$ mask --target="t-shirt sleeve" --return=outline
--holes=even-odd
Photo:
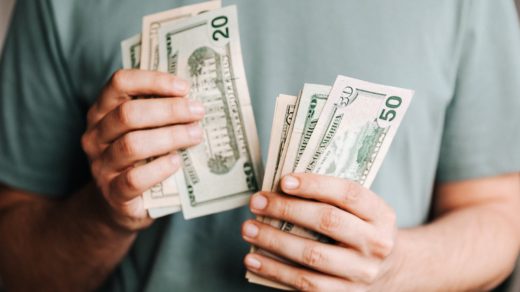
[[[89,176],[85,156],[81,149],[80,138],[85,126],[85,110],[75,92],[62,50],[62,46],[54,21],[52,8],[48,1],[32,0],[19,0],[16,5],[0,64],[0,182],[9,186],[49,196],[62,196],[73,190]]]
[[[518,19],[513,1],[471,1],[466,2],[469,6],[468,12],[464,17],[465,25],[462,42],[461,56],[458,71],[455,94],[446,114],[444,134],[440,154],[437,177],[439,181],[450,181],[497,175],[510,172],[520,172],[520,33]]]

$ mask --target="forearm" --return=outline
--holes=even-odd
[[[0,214],[0,233],[3,237],[0,241],[0,274],[7,289],[15,291],[24,291],[33,289],[55,291],[91,290],[101,285],[106,278],[120,261],[126,253],[135,238],[135,233],[123,231],[112,224],[104,203],[93,186],[89,185],[66,200],[54,201],[42,200],[20,203],[9,208],[4,208]]]
[[[416,228],[399,231],[394,258],[400,258],[397,263],[397,268],[390,271],[383,284],[387,291],[449,291],[488,290],[494,287],[507,277],[513,268],[519,251],[518,231],[513,218],[507,216],[505,212],[499,207],[486,205],[462,209],[453,211],[439,218],[430,224]]]

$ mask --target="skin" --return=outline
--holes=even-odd
[[[518,230],[519,188],[517,174],[512,175],[439,185],[436,192],[436,218],[431,224],[407,230],[396,229],[395,212],[375,194],[349,181],[313,175],[295,174],[298,185],[291,188],[287,176],[283,181],[283,194],[265,194],[265,208],[258,208],[259,193],[251,201],[252,212],[289,221],[316,230],[337,240],[336,245],[326,245],[298,238],[275,230],[255,221],[245,222],[258,228],[256,237],[247,232],[251,228],[244,226],[243,231],[245,240],[303,265],[297,268],[251,253],[244,261],[251,271],[302,290],[407,291],[486,289],[498,284],[510,271],[519,247]],[[63,291],[92,290],[100,286],[126,254],[139,231],[149,226],[153,221],[146,214],[140,194],[178,170],[180,162],[174,151],[202,142],[202,132],[196,124],[204,115],[202,107],[183,98],[190,88],[180,80],[167,74],[155,72],[124,70],[115,73],[89,111],[87,129],[82,139],[82,145],[90,160],[94,181],[65,199],[55,199],[5,186],[0,186],[0,234],[10,234],[0,239],[0,274],[7,289],[15,291]],[[157,96],[161,99],[132,100],[139,96]],[[135,164],[152,156],[157,158],[146,165]]]
[[[188,93],[189,84],[169,74],[134,70],[123,70],[115,73],[89,111],[87,129],[82,138],[82,146],[88,156],[94,181],[65,199],[51,199],[41,194],[36,194],[4,186],[0,186],[0,234],[4,235],[0,241],[0,274],[4,285],[10,291],[90,291],[100,286],[125,255],[136,237],[138,231],[149,226],[153,221],[147,215],[140,195],[146,190],[173,174],[179,168],[180,160],[174,151],[198,144],[202,141],[202,130],[196,123],[204,116],[204,109],[200,103],[190,101],[183,97]],[[144,165],[135,166],[137,162],[153,157],[157,159]],[[140,96],[154,96],[162,98],[133,100]]]
[[[301,291],[464,291],[489,290],[497,285],[511,273],[520,248],[520,179],[518,172],[501,176],[439,184],[435,193],[434,220],[426,225],[408,229],[397,229],[395,211],[374,193],[352,181],[310,174],[293,174],[282,179],[283,194],[261,192],[252,197],[250,207],[253,213],[290,222],[328,236],[335,240],[335,244],[320,243],[283,232],[255,220],[245,222],[242,229],[243,239],[250,243],[297,264],[290,265],[257,253],[249,254],[244,259],[245,266],[252,272]]]

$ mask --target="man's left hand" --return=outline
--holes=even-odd
[[[255,220],[245,221],[242,230],[243,239],[262,249],[301,265],[297,267],[256,253],[248,254],[244,261],[247,268],[253,273],[300,290],[347,291],[366,291],[371,289],[387,275],[391,267],[395,265],[392,253],[394,249],[397,233],[395,212],[379,196],[357,183],[348,180],[312,174],[293,174],[283,178],[281,185],[284,194],[263,192],[255,194],[251,199],[250,208],[254,214],[286,221],[327,236],[337,242],[332,245],[296,236]]]

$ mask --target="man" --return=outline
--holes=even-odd
[[[314,175],[292,174],[281,180],[284,194],[258,193],[251,198],[250,210],[245,208],[187,221],[178,214],[154,221],[147,217],[140,198],[141,192],[178,170],[179,157],[169,152],[201,143],[201,131],[196,122],[205,114],[201,105],[184,98],[190,85],[174,76],[144,71],[120,71],[119,41],[139,31],[141,16],[195,1],[135,1],[23,0],[17,4],[0,69],[0,209],[0,274],[8,289],[66,291],[102,289],[109,291],[253,291],[267,288],[246,283],[244,265],[253,272],[301,290],[346,291],[404,291],[489,290],[501,283],[513,269],[520,245],[520,151],[519,117],[520,99],[520,35],[512,1],[459,0],[401,1],[224,1],[223,5],[237,4],[245,65],[262,146],[265,151],[275,95],[280,92],[294,93],[306,82],[330,84],[338,73],[381,83],[415,89],[416,95],[371,191],[349,181]],[[277,231],[251,219],[252,213],[286,220],[326,234],[339,242],[329,245],[310,241]],[[250,242],[303,265],[297,268],[256,254],[245,256]],[[133,168],[134,162],[158,156],[152,163]],[[161,96],[157,99],[131,100],[142,95]]]

